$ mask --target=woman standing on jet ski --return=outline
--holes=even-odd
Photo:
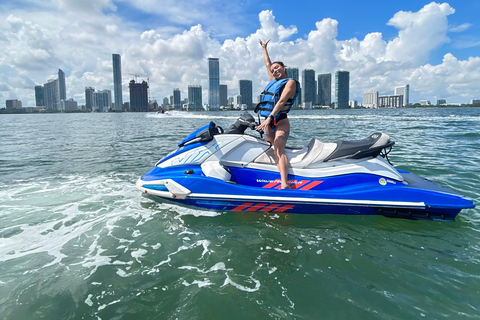
[[[285,154],[285,149],[290,130],[290,124],[287,115],[297,96],[300,90],[299,83],[293,79],[289,78],[286,71],[286,67],[282,62],[276,61],[272,63],[267,50],[267,45],[270,40],[264,41],[259,40],[263,50],[263,55],[270,81],[267,85],[262,93],[262,98],[255,111],[256,112],[260,111],[260,115],[266,118],[257,128],[257,130],[264,130],[268,141],[273,145],[277,164],[281,178],[281,188],[286,189],[290,188],[288,181],[288,160]]]

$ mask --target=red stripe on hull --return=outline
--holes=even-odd
[[[247,212],[254,211],[258,211],[258,210],[266,205],[265,203],[258,203],[260,204],[256,204],[245,210],[243,211],[249,211]]]
[[[260,210],[260,211],[265,212],[273,211],[275,209],[281,206],[280,204],[273,204],[271,205],[270,205]]]
[[[272,182],[271,182],[264,186],[263,187],[263,188],[267,188],[268,189],[272,188],[281,183],[281,181],[280,180],[276,180]]]
[[[300,190],[309,190],[322,183],[324,181],[315,181],[299,189]]]
[[[252,203],[245,203],[241,205],[236,207],[237,208],[233,208],[232,211],[241,211],[251,206],[252,205],[254,204]]]
[[[295,206],[293,205],[285,205],[273,211],[274,212],[285,212],[285,211],[293,208]]]

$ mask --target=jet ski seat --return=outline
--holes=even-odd
[[[311,164],[317,162],[321,162],[335,150],[336,144],[334,143],[324,143],[313,137],[306,146],[307,147],[295,149],[286,147],[285,151],[290,167],[297,168],[306,168]],[[267,150],[256,158],[253,162],[255,163],[276,165],[273,145]]]
[[[300,149],[286,148],[285,152],[289,161],[290,168],[306,168],[316,163],[325,162],[344,158],[349,159],[359,159],[367,157],[377,157],[383,149],[393,146],[394,144],[386,134],[377,132],[362,140],[346,141],[338,141],[334,143],[324,143],[314,138],[311,139],[305,148]],[[253,162],[263,164],[275,164],[274,150],[273,146],[267,150],[256,158]]]
[[[367,157],[375,157],[379,155],[383,149],[391,147],[396,143],[390,140],[390,137],[386,134],[379,132],[375,132],[365,139],[361,140],[345,141],[336,141],[337,147],[329,156],[325,158],[324,162],[336,159],[344,158],[355,159],[359,159]]]

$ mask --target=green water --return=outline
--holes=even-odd
[[[134,186],[136,181],[190,132],[212,121],[226,128],[235,121],[240,112],[191,113],[174,112],[170,116],[149,114],[84,114],[0,115],[0,319],[470,319],[480,319],[480,208],[462,211],[454,222],[414,221],[371,216],[300,215],[203,211],[152,201],[141,196]],[[290,146],[303,146],[313,135],[323,141],[363,139],[376,130],[388,133],[396,144],[388,158],[399,169],[408,170],[448,187],[480,203],[480,108],[432,109],[340,110],[292,111]]]

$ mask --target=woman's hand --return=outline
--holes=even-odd
[[[256,127],[257,132],[258,131],[262,131],[261,130],[265,131],[264,129],[268,126],[269,126],[271,119],[270,117],[267,117],[260,125]]]
[[[270,39],[266,41],[262,40],[260,40],[260,43],[262,47],[262,49],[266,49],[268,44],[270,41]]]

